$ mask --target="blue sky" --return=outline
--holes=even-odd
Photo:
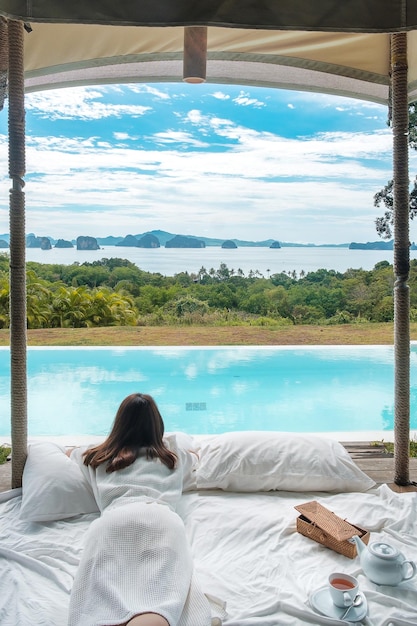
[[[81,87],[42,92],[26,95],[27,154],[26,159],[26,231],[57,238],[73,239],[80,235],[103,236],[135,234],[157,229],[200,236],[254,240],[273,239],[292,242],[331,243],[378,240],[374,223],[379,212],[373,205],[373,196],[392,176],[392,136],[387,126],[387,107],[357,100],[326,95],[254,87],[204,84],[198,85],[162,83]],[[7,168],[7,104],[0,118],[0,234],[9,231],[8,200],[10,183]],[[414,178],[413,164],[417,165],[416,156],[410,154],[410,177]]]

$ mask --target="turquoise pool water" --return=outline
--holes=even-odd
[[[28,436],[106,435],[120,402],[129,393],[138,391],[152,394],[157,401],[168,430],[180,430],[191,433],[217,433],[236,430],[267,430],[299,432],[393,431],[394,407],[394,352],[392,347],[378,346],[350,347],[274,347],[171,348],[28,348]],[[10,356],[8,348],[0,350],[0,437],[4,440],[10,436]],[[417,346],[413,345],[411,355],[411,429],[417,429]]]

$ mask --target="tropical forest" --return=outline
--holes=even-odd
[[[294,272],[272,274],[266,277],[255,270],[246,275],[240,270],[232,270],[222,263],[218,269],[202,267],[197,273],[183,272],[170,277],[144,271],[128,260],[116,257],[87,263],[66,265],[27,262],[27,325],[29,329],[54,328],[85,328],[103,326],[160,326],[164,325],[249,326],[277,327],[288,325],[334,325],[392,321],[394,277],[392,265],[386,261],[378,262],[372,270],[350,269],[343,273],[324,269],[298,275]],[[0,256],[0,328],[9,328],[9,256],[5,253]],[[410,280],[411,321],[417,321],[417,295],[416,274],[417,260],[411,260]]]

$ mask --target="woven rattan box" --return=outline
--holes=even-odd
[[[370,536],[369,532],[339,517],[334,513],[314,500],[310,502],[296,506],[295,509],[301,514],[297,519],[296,523],[298,532],[307,537],[351,559],[355,558],[357,554],[356,545],[348,540],[355,535],[358,535],[366,545]]]

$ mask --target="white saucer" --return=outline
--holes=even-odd
[[[322,587],[311,594],[309,600],[313,609],[328,617],[340,619],[346,610],[347,607],[343,608],[335,606],[332,600],[328,587]],[[351,608],[345,620],[347,622],[359,622],[364,619],[367,613],[367,603],[365,595],[363,593],[359,592],[362,598],[362,602],[359,606]]]

